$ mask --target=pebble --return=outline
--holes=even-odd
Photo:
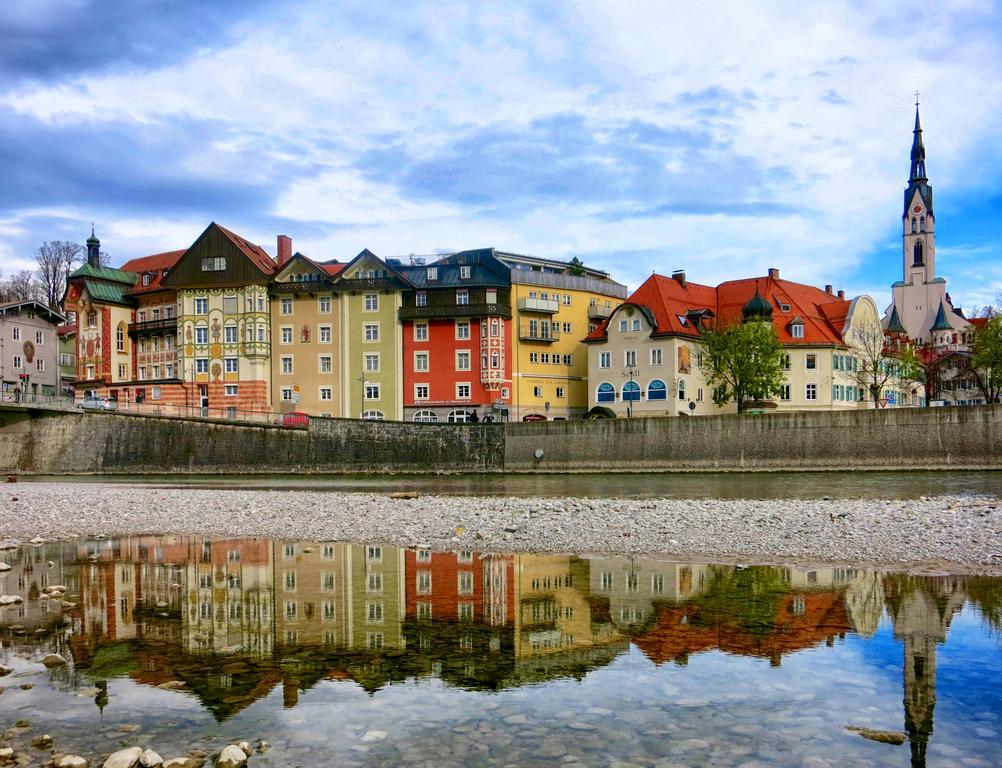
[[[112,753],[104,762],[102,768],[136,768],[139,764],[143,751],[141,747],[132,747]]]
[[[369,742],[380,741],[384,739],[388,736],[387,732],[379,730],[369,730],[362,737],[362,742]]]
[[[88,768],[89,762],[81,756],[68,754],[70,755],[63,755],[54,760],[53,764],[53,768]]]
[[[222,751],[216,760],[215,764],[216,768],[241,768],[247,764],[247,756],[241,748],[235,745],[228,745]]]
[[[42,661],[43,665],[49,668],[63,666],[67,664],[67,660],[59,654],[53,653],[45,656]]]

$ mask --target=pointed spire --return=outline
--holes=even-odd
[[[919,106],[918,100],[916,99],[915,123],[913,133],[913,142],[911,150],[911,168],[910,181],[927,181],[925,165],[925,160],[926,154],[922,139],[922,130],[920,121]]]
[[[887,332],[892,333],[905,334],[905,329],[902,324],[896,306],[892,306],[892,310],[887,327]]]
[[[939,307],[934,323],[930,330],[937,331],[948,331],[952,329],[947,319],[943,302],[941,300]]]
[[[93,222],[91,236],[86,240],[87,252],[87,263],[94,267],[100,267],[100,241],[96,236]]]

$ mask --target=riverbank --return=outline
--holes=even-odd
[[[427,547],[436,550],[668,555],[685,559],[734,560],[751,563],[843,563],[901,569],[1002,574],[1002,503],[994,496],[943,496],[898,500],[764,500],[540,498],[425,496],[398,499],[388,494],[293,491],[188,489],[104,484],[21,483],[5,486],[0,494],[0,540],[60,539],[147,533],[241,537],[268,537],[381,543],[408,548]]]

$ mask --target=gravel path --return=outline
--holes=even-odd
[[[947,496],[909,500],[823,500],[819,501],[564,499],[423,496],[402,499],[378,494],[291,491],[175,489],[142,486],[43,483],[23,483],[0,488],[0,542],[138,533],[167,533],[239,537],[255,536],[318,540],[379,542],[395,546],[486,551],[671,555],[690,560],[736,560],[751,563],[788,562],[821,562],[959,572],[1002,573],[1002,500],[981,496]]]

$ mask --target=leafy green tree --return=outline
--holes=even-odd
[[[980,389],[987,403],[998,403],[1002,394],[1002,315],[992,315],[986,323],[975,331],[971,363],[973,372]]]
[[[585,271],[583,262],[576,256],[570,260],[568,272],[572,275],[579,276],[584,275]]]
[[[712,395],[714,403],[720,407],[734,400],[740,413],[748,400],[763,400],[779,395],[785,378],[782,363],[783,349],[771,322],[754,321],[703,331],[703,369],[709,385],[713,388]]]

